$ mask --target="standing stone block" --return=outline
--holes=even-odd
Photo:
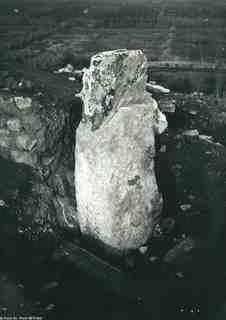
[[[85,70],[83,77],[83,88],[80,95],[83,101],[83,118],[79,125],[76,135],[75,166],[75,181],[78,218],[82,234],[107,249],[120,253],[137,248],[144,244],[149,238],[161,212],[162,204],[162,198],[158,190],[154,168],[155,146],[155,134],[163,132],[168,125],[165,117],[158,108],[155,100],[145,90],[147,79],[147,60],[142,51],[138,50],[116,50],[98,54],[92,57],[89,69]]]

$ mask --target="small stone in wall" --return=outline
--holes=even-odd
[[[55,157],[43,157],[42,159],[42,163],[44,166],[48,166],[54,161]]]
[[[4,200],[0,200],[0,207],[6,207],[6,204]]]
[[[15,97],[14,100],[18,109],[22,110],[30,108],[32,104],[32,102],[31,98],[27,97]]]
[[[15,119],[9,119],[7,122],[7,126],[9,130],[18,132],[18,130],[19,132],[21,128],[21,124],[19,119],[13,118]]]
[[[150,82],[146,84],[146,90],[151,93],[165,94],[170,93],[170,90],[169,89],[164,87],[160,85],[158,85],[152,82]]]
[[[46,311],[50,311],[54,309],[55,307],[55,305],[53,304],[49,304],[45,309]]]
[[[0,129],[0,138],[2,138],[4,136],[9,136],[10,135],[10,131],[7,129]]]
[[[185,136],[192,137],[199,136],[199,131],[196,129],[190,129],[192,130],[187,130],[183,132],[184,137]]]
[[[194,110],[190,110],[189,113],[189,114],[193,115],[197,115],[198,111]]]
[[[23,152],[16,150],[12,150],[11,153],[11,159],[17,163],[23,163],[33,167],[35,167],[35,166],[37,162],[37,156],[35,154],[31,154],[27,152]]]
[[[187,211],[191,209],[192,207],[192,205],[190,204],[183,204],[181,205],[180,206],[181,210],[183,211]]]
[[[140,253],[144,255],[145,254],[146,254],[148,250],[148,246],[143,246],[139,248]]]
[[[0,147],[5,148],[9,148],[11,141],[10,135],[10,131],[6,129],[0,129]]]
[[[24,126],[25,130],[33,131],[37,131],[43,128],[43,125],[38,114],[30,113],[29,114],[23,115],[22,121]]]
[[[4,99],[1,95],[0,98],[0,107],[2,103],[3,104],[4,103]]]
[[[37,143],[37,140],[36,139],[32,139],[26,134],[25,134],[18,136],[16,139],[16,146],[21,150],[30,151],[34,148]]]
[[[153,256],[151,256],[149,259],[150,262],[154,262],[159,259],[157,258],[159,257]]]
[[[5,126],[7,121],[8,120],[3,117],[1,117],[0,120],[0,128],[6,127]]]
[[[5,148],[9,148],[10,144],[11,141],[9,137],[3,137],[2,139],[1,137],[0,143],[0,147]]]
[[[162,146],[161,147],[159,151],[162,153],[165,153],[166,151],[166,145],[164,145]]]

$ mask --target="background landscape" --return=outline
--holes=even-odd
[[[28,65],[33,68],[39,68],[43,70],[50,70],[61,64],[66,60],[72,58],[71,62],[85,64],[90,56],[98,51],[120,48],[142,48],[150,61],[165,61],[211,63],[224,63],[226,56],[226,1],[193,0],[189,1],[173,0],[127,1],[68,1],[47,1],[11,0],[9,1],[1,1],[0,8],[0,13],[1,64],[14,62]]]

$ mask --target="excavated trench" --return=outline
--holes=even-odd
[[[218,113],[218,107],[214,104],[214,111],[206,110],[204,104],[209,102],[210,97],[203,97],[203,103],[196,101],[196,113],[189,113],[194,106],[194,97],[180,95],[176,98],[176,112],[167,114],[169,125],[168,131],[157,139],[156,173],[160,190],[164,199],[164,205],[161,223],[157,226],[154,234],[145,248],[122,261],[121,265],[112,267],[104,261],[77,249],[83,246],[78,232],[56,225],[54,232],[40,233],[38,237],[33,237],[32,232],[17,232],[20,225],[20,216],[16,215],[18,195],[13,192],[19,188],[21,194],[28,192],[30,178],[32,174],[27,166],[16,165],[5,158],[0,158],[1,178],[7,182],[0,185],[1,196],[8,204],[1,207],[2,222],[0,235],[1,239],[0,250],[1,263],[0,268],[0,316],[25,315],[40,317],[44,319],[69,319],[79,317],[86,319],[93,317],[104,319],[162,319],[169,318],[181,320],[194,319],[212,319],[223,302],[224,292],[224,263],[223,256],[225,240],[224,229],[225,191],[224,178],[226,174],[225,157],[225,146],[217,144],[220,135],[222,144],[225,137],[221,134],[224,123],[216,123],[211,117],[211,112]],[[70,134],[66,134],[65,155],[68,146],[71,151],[74,145],[75,129],[81,118],[81,107],[72,104],[67,122]],[[216,139],[212,142],[200,139],[197,135],[184,134],[184,130],[191,130],[200,129],[200,133],[211,135]],[[73,163],[74,159],[68,161],[67,156],[60,158],[65,164]],[[183,98],[186,103],[182,103]]]

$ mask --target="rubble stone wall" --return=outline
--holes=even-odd
[[[0,92],[0,145],[1,171],[2,175],[1,184],[1,199],[2,207],[9,206],[12,200],[17,203],[17,208],[16,213],[21,221],[21,225],[28,226],[40,231],[47,231],[58,225],[65,228],[73,229],[77,227],[76,208],[73,177],[74,175],[74,132],[75,128],[72,127],[71,120],[73,113],[72,107],[41,101],[41,95],[20,95],[7,91]],[[11,164],[14,175],[10,174],[7,163]],[[15,183],[8,182],[14,179]],[[22,179],[21,177],[27,175]]]

